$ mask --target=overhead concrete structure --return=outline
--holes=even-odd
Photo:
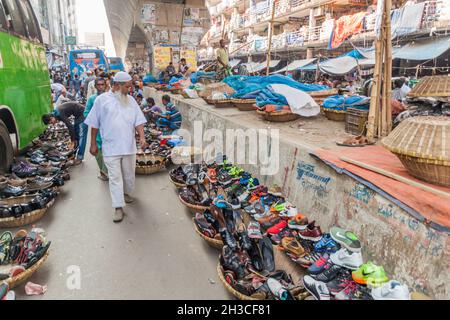
[[[193,34],[190,28],[194,28],[204,29],[204,34],[208,30],[210,23],[209,14],[205,6],[204,0],[153,0],[149,1],[141,0],[131,0],[127,1],[117,0],[104,0],[104,2],[113,40],[117,55],[126,59],[128,45],[134,46],[137,43],[144,44],[146,48],[150,48],[154,45],[162,44],[174,46],[191,46],[195,47],[199,44],[189,40],[189,36]],[[146,5],[150,5],[153,12],[151,22],[142,20],[143,10]],[[188,25],[185,14],[187,9],[194,9],[199,9],[196,13],[197,16],[195,21],[190,20]]]

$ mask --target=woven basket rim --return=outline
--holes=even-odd
[[[173,185],[174,184],[177,188],[181,188],[186,187],[186,184],[184,184],[177,182],[173,180],[170,174],[169,175],[169,179]]]
[[[204,211],[208,209],[209,207],[198,205],[194,205],[187,202],[182,199],[181,195],[178,196],[180,197],[178,197],[181,203],[187,207],[194,210],[202,210]]]
[[[397,156],[402,156],[410,158],[415,161],[422,163],[426,163],[432,165],[450,166],[450,160],[436,157],[432,157],[431,155],[427,155],[421,154],[419,155],[412,152],[404,152],[404,150],[401,150],[397,148],[390,147],[386,145],[385,145],[382,140],[382,145]]]
[[[241,293],[236,290],[229,284],[226,281],[222,271],[222,267],[219,260],[219,262],[217,268],[217,272],[220,280],[227,290],[234,296],[238,299],[244,301],[262,301],[257,299],[247,296]]]
[[[254,104],[256,103],[256,99],[236,99],[234,98],[230,100],[234,103],[245,104]]]
[[[210,245],[216,247],[216,248],[220,248],[224,246],[224,241],[211,238],[210,238],[206,236],[198,230],[198,228],[196,224],[195,223],[195,219],[193,216],[192,220],[194,227],[195,232],[204,240]]]
[[[48,211],[54,204],[55,203],[55,199],[53,199],[53,200],[49,202],[45,208],[36,210],[33,211],[23,215],[18,218],[12,217],[4,218],[0,219],[0,228],[9,228],[20,227],[28,225],[40,220]]]
[[[267,112],[259,110],[259,114],[267,116],[275,117],[280,116],[290,115],[293,114],[291,115],[295,114],[290,111],[282,110],[283,111],[271,112]]]
[[[43,264],[47,259],[49,255],[49,251],[47,251],[45,255],[37,262],[31,267],[23,272],[17,276],[12,278],[9,278],[5,280],[8,284],[11,290],[12,289],[13,289],[31,277]]]
[[[335,110],[323,108],[323,111],[326,112],[340,114],[346,114],[346,111],[344,110]]]

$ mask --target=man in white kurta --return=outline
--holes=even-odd
[[[112,205],[114,209],[113,222],[121,222],[124,217],[124,213],[123,209],[126,203],[131,203],[135,200],[131,197],[135,187],[136,143],[135,132],[139,132],[139,138],[142,149],[147,147],[144,131],[144,124],[147,122],[145,117],[137,103],[128,93],[132,85],[131,77],[126,72],[119,72],[114,79],[114,84],[112,90],[99,96],[96,100],[92,109],[84,123],[92,128],[91,135],[91,143],[90,152],[95,156],[98,152],[98,147],[96,141],[97,132],[100,132],[103,144],[102,150],[105,164],[108,170],[109,176],[109,184],[112,201]]]

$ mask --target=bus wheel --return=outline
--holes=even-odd
[[[14,153],[13,147],[12,144],[10,137],[9,132],[5,124],[0,120],[0,173],[5,173],[9,171],[13,161]]]

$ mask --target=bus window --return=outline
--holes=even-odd
[[[30,40],[36,41],[40,41],[40,35],[38,27],[35,20],[34,13],[32,9],[28,0],[19,0],[16,2],[18,2],[21,8],[24,23],[27,30],[28,36]]]
[[[8,29],[6,24],[6,20],[4,12],[2,3],[0,1],[0,30],[6,30]]]
[[[6,16],[7,22],[8,30],[14,33],[15,34],[27,37],[24,27],[21,15],[20,14],[19,10],[14,0],[0,0],[2,1]]]

